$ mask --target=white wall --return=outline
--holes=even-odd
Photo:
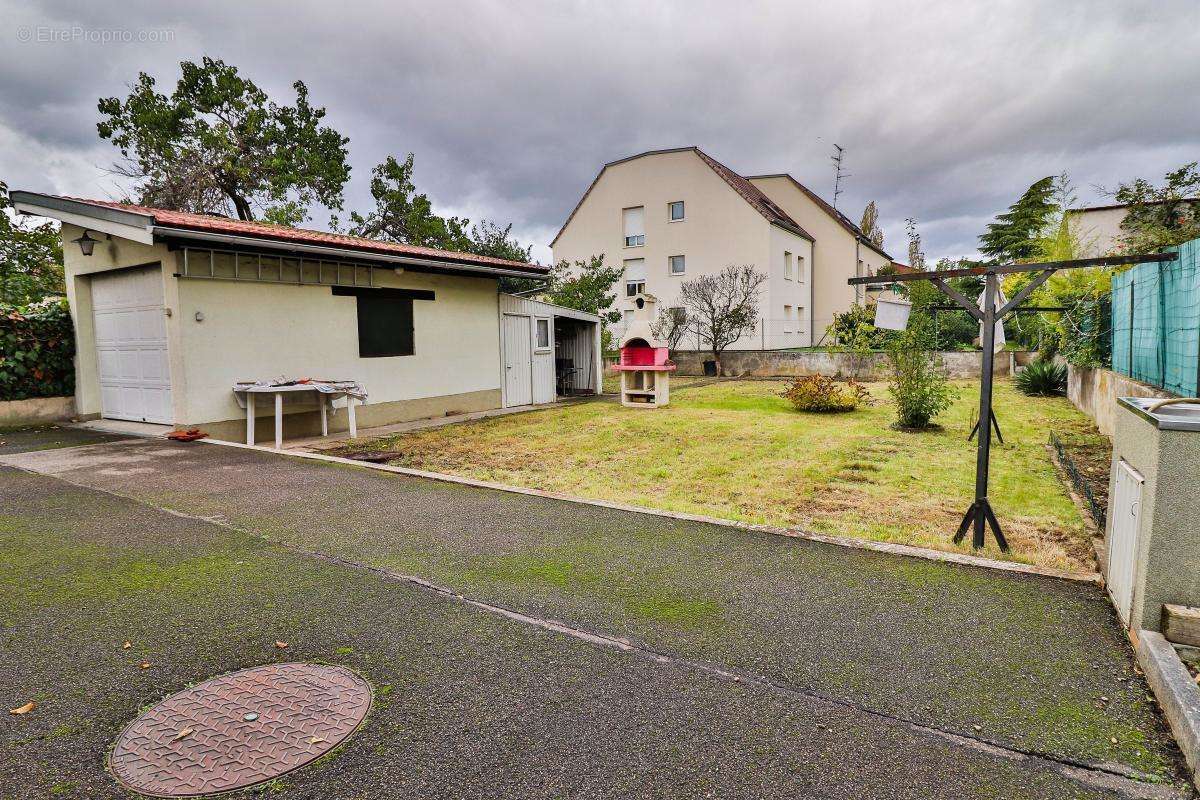
[[[780,349],[809,346],[811,329],[813,247],[811,242],[777,226],[770,226],[770,261],[769,278],[760,300],[760,316],[766,319],[765,349]],[[786,277],[785,252],[793,254],[793,276],[790,280]],[[795,257],[804,258],[804,276],[796,274]],[[784,314],[785,306],[792,306],[792,320],[786,320]],[[804,313],[800,316],[796,309],[801,309]]]
[[[231,389],[236,381],[291,377],[313,377],[359,381],[369,393],[368,404],[499,389],[499,328],[495,279],[429,275],[407,272],[397,277],[389,270],[376,270],[377,286],[434,290],[435,301],[413,300],[415,355],[364,359],[358,356],[356,297],[332,295],[330,287],[195,279],[178,280],[180,337],[186,392],[175,393],[187,403],[181,419],[193,424],[242,418]],[[196,312],[203,312],[203,322],[195,321]]]

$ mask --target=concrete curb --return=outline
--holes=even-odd
[[[1173,646],[1158,632],[1143,630],[1137,633],[1136,655],[1147,681],[1165,715],[1190,770],[1193,783],[1200,789],[1200,688],[1193,680]]]
[[[268,447],[204,438],[200,443],[252,450],[267,453],[339,464],[485,489],[525,495],[640,514],[747,530],[843,547],[968,566],[1101,585],[1103,580],[1098,573],[1069,572],[984,557],[901,544],[882,542],[819,534],[804,531],[701,515],[667,511],[640,506],[587,498],[461,477],[298,450],[277,450]]]

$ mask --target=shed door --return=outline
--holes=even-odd
[[[532,342],[531,317],[504,313],[502,323],[505,400],[506,407],[532,404]]]
[[[1108,589],[1117,611],[1123,622],[1128,625],[1131,609],[1136,571],[1137,544],[1144,479],[1122,459],[1116,465],[1115,493],[1110,503],[1109,513],[1112,518],[1108,555]]]
[[[172,420],[167,337],[161,267],[155,266],[97,274],[92,279],[92,296],[96,347],[99,372],[102,417],[170,424]]]

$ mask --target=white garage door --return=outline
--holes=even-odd
[[[167,339],[161,267],[155,266],[97,274],[92,280],[92,295],[101,392],[102,416],[109,418],[164,423],[171,423],[171,394],[169,376]]]

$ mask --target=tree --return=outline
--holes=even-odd
[[[905,221],[907,235],[909,240],[908,249],[908,257],[909,265],[915,269],[924,271],[925,267],[925,254],[922,249],[921,242],[921,237],[917,230],[917,221],[913,218],[907,218]]]
[[[1200,237],[1200,172],[1197,168],[1197,162],[1191,162],[1166,174],[1162,186],[1156,186],[1149,181],[1139,178],[1127,184],[1121,184],[1110,194],[1120,203],[1130,205],[1122,224],[1121,250],[1133,254],[1151,253]]]
[[[58,228],[52,223],[33,224],[13,211],[6,182],[0,181],[0,305],[25,305],[65,291],[62,247]]]
[[[730,265],[719,273],[700,276],[683,282],[680,287],[679,297],[688,316],[693,322],[700,341],[707,345],[716,363],[717,374],[721,375],[721,356],[725,349],[744,335],[754,330],[758,320],[757,295],[768,276],[753,269],[753,265]]]
[[[910,318],[908,328],[889,341],[886,351],[890,372],[889,389],[895,403],[897,416],[895,428],[921,430],[929,427],[932,419],[950,406],[956,393],[949,383],[946,372],[933,348],[932,328],[927,317]]]
[[[664,308],[660,307],[657,311],[655,318],[651,325],[651,332],[657,338],[666,342],[669,353],[674,353],[678,348],[684,337],[692,327],[685,308],[677,307]]]
[[[878,213],[876,205],[874,201],[870,201],[864,211],[860,227],[863,234],[868,240],[878,248],[882,248],[883,244],[883,233],[878,224]]]
[[[569,262],[564,259],[556,264],[552,268],[546,295],[547,302],[602,316],[602,340],[604,349],[609,349],[611,335],[608,330],[608,325],[617,323],[621,317],[620,312],[611,309],[616,300],[616,293],[610,291],[623,274],[623,268],[605,266],[602,253],[584,261]]]
[[[474,254],[514,261],[530,262],[532,258],[532,245],[522,246],[514,237],[510,238],[512,223],[502,228],[499,224],[488,220],[482,220],[479,224],[471,226],[469,252]],[[532,278],[517,278],[504,276],[499,279],[499,290],[503,292],[516,292],[533,290],[546,285],[544,280]]]
[[[986,232],[980,236],[980,252],[997,261],[1014,261],[1031,258],[1037,255],[1039,239],[1043,236],[1048,224],[1060,209],[1055,199],[1056,176],[1048,176],[1033,183],[1006,212],[997,216],[995,222],[988,224]]]
[[[423,193],[418,193],[412,178],[415,156],[411,152],[402,164],[392,155],[374,168],[370,185],[371,194],[375,201],[376,208],[364,215],[354,212],[350,214],[350,235],[458,252],[466,252],[472,243],[467,231],[469,220],[455,217],[444,218],[434,213],[430,199]]]
[[[116,173],[135,181],[140,203],[192,212],[228,214],[231,208],[239,219],[252,220],[257,214],[271,221],[294,224],[307,219],[307,207],[316,201],[330,208],[341,208],[343,188],[349,176],[346,145],[349,141],[332,128],[321,124],[326,110],[310,106],[306,84],[295,81],[296,102],[292,105],[278,105],[251,81],[240,76],[235,67],[205,56],[201,63],[181,62],[181,77],[170,97],[156,91],[155,79],[142,72],[124,102],[115,97],[99,99],[98,108],[103,117],[97,126],[100,137],[119,147],[123,161],[113,166]]]

